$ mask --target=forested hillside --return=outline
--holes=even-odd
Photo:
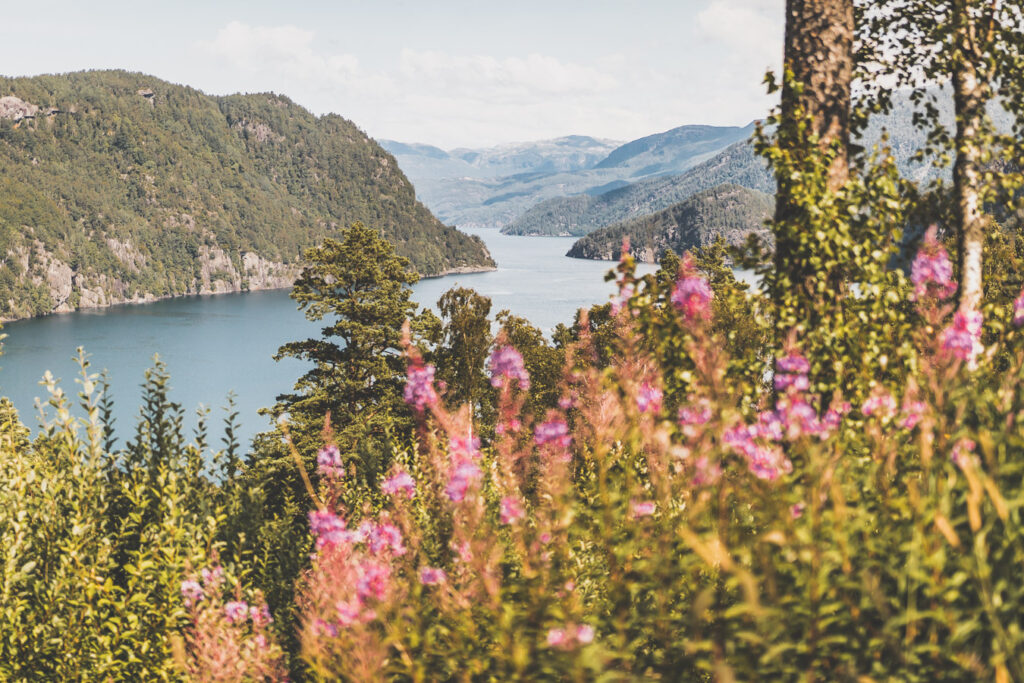
[[[215,97],[142,74],[119,71],[93,71],[62,75],[0,80],[0,318],[7,319],[183,294],[232,291],[290,285],[302,251],[356,220],[381,231],[423,276],[459,269],[476,269],[494,265],[482,242],[441,224],[415,197],[412,186],[389,155],[348,120],[336,115],[317,117],[281,95],[262,94]]]
[[[686,200],[656,213],[616,224],[595,231],[577,241],[566,255],[578,258],[603,259],[620,259],[622,239],[628,237],[631,245],[630,252],[637,260],[656,263],[669,248],[679,255],[688,250],[706,246],[721,238],[730,244],[741,244],[750,232],[768,233],[765,222],[771,215],[774,205],[772,197],[768,194],[736,185],[726,184],[698,193]]]
[[[739,142],[683,174],[650,178],[596,196],[578,195],[550,199],[537,205],[502,230],[505,234],[528,235],[585,235],[599,228],[636,217],[644,216],[681,202],[699,192],[728,183],[767,193],[774,192],[774,180],[763,159],[756,157],[750,142]]]

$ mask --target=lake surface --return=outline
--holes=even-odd
[[[47,395],[38,382],[49,369],[69,395],[77,393],[78,366],[71,360],[80,345],[90,356],[93,371],[108,370],[120,445],[130,438],[140,402],[140,386],[157,353],[172,376],[170,398],[184,407],[190,429],[195,425],[194,410],[201,405],[211,408],[209,422],[211,442],[218,445],[228,392],[234,392],[240,422],[239,437],[244,444],[270,423],[256,411],[274,403],[276,395],[289,391],[306,366],[293,358],[274,363],[271,356],[286,342],[319,335],[322,324],[307,321],[284,290],[171,299],[147,304],[124,305],[9,323],[0,358],[0,393],[11,398],[27,426],[37,426],[35,399]],[[606,301],[615,286],[603,280],[612,263],[565,258],[573,238],[504,236],[493,230],[478,230],[499,266],[497,271],[426,279],[414,286],[414,301],[434,307],[443,292],[456,285],[472,288],[493,299],[492,313],[508,308],[549,333],[560,322],[570,323],[577,309]],[[654,266],[640,266],[641,272],[653,272]]]

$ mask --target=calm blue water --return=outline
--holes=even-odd
[[[46,394],[38,382],[46,370],[53,372],[68,395],[76,393],[77,365],[71,360],[78,345],[86,348],[94,371],[106,369],[110,375],[117,431],[123,444],[134,424],[145,370],[152,366],[155,353],[166,363],[171,375],[171,397],[191,415],[199,405],[210,407],[210,436],[218,439],[228,392],[235,392],[242,443],[269,426],[267,419],[256,414],[259,408],[272,405],[277,395],[289,390],[306,366],[297,360],[272,361],[272,356],[282,343],[318,335],[321,325],[307,321],[284,290],[185,298],[58,315],[7,324],[0,365],[0,393],[12,399],[26,425],[35,426],[35,399]],[[493,313],[507,308],[550,333],[557,323],[571,321],[576,309],[605,301],[615,288],[602,278],[613,264],[565,258],[572,238],[508,237],[490,229],[476,232],[485,240],[500,268],[496,271],[423,280],[414,287],[414,300],[433,307],[443,292],[456,285],[470,287],[493,299]],[[654,267],[642,266],[642,272],[650,272]]]

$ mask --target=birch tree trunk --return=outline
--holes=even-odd
[[[956,121],[956,158],[953,171],[956,211],[960,276],[959,306],[961,310],[979,310],[983,294],[983,249],[985,234],[985,221],[982,211],[982,153],[981,142],[984,123],[985,106],[990,96],[988,81],[978,70],[979,61],[977,27],[969,15],[970,0],[954,0],[955,46],[958,58],[954,60],[953,80]]]

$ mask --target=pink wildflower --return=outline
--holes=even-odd
[[[530,387],[530,380],[521,355],[517,350],[510,346],[502,346],[493,351],[489,360],[489,366],[491,374],[491,383],[493,387],[500,388],[507,385],[510,380],[516,380],[520,390],[527,391]]]
[[[561,628],[553,628],[548,631],[547,638],[547,643],[550,647],[559,648],[564,646],[568,643],[569,639],[568,635],[565,629]]]
[[[653,515],[656,510],[656,505],[654,501],[640,501],[635,499],[630,501],[630,515],[631,519],[638,519],[642,517]]]
[[[706,319],[711,317],[711,302],[713,298],[713,293],[706,278],[696,275],[682,276],[677,282],[671,296],[671,301],[682,314],[688,323],[698,319]]]
[[[450,438],[449,443],[449,454],[453,460],[476,460],[480,458],[481,454],[479,449],[481,444],[480,439],[472,436],[455,436]]]
[[[562,448],[568,448],[571,442],[571,437],[569,434],[568,426],[565,421],[559,418],[554,418],[540,424],[535,430],[535,441],[538,446],[542,446],[548,444],[553,444]]]
[[[1020,294],[1015,301],[1014,306],[1014,311],[1013,324],[1017,327],[1024,326],[1024,290],[1023,288]]]
[[[809,387],[808,373],[810,369],[810,365],[807,359],[798,353],[791,353],[785,357],[777,359],[774,383],[776,390],[784,391],[792,387],[797,391],[806,391]]]
[[[410,474],[400,469],[397,473],[386,479],[382,482],[381,487],[382,492],[388,495],[396,496],[403,493],[410,499],[414,497],[415,493],[415,481]]]
[[[938,241],[936,237],[936,226],[931,226],[926,233],[925,237],[912,265],[911,272],[911,282],[915,285],[914,298],[934,297],[940,300],[950,297],[957,290],[957,285],[952,279],[952,267],[948,254],[945,249]]]
[[[861,408],[861,413],[866,417],[877,416],[882,422],[886,422],[896,414],[898,408],[895,399],[884,389],[878,388],[872,395],[867,398]]]
[[[479,467],[474,463],[470,461],[462,461],[456,465],[445,489],[446,494],[451,501],[457,503],[463,500],[470,486],[482,478],[482,473]]]
[[[354,538],[354,534],[347,530],[346,521],[328,510],[314,510],[309,513],[310,531],[316,539],[316,549],[334,546],[351,542]]]
[[[805,510],[806,506],[804,502],[800,502],[792,505],[790,509],[791,518],[795,520],[801,517]]]
[[[662,390],[654,386],[649,383],[645,382],[640,388],[637,398],[637,404],[638,408],[641,413],[660,413],[662,406],[663,394]]]
[[[378,554],[385,550],[396,556],[404,555],[407,551],[403,544],[401,531],[393,525],[388,523],[371,524],[366,533],[367,546],[371,553]]]
[[[206,568],[201,570],[201,574],[203,585],[205,588],[212,591],[218,589],[222,584],[224,577],[223,567],[217,566],[210,569]]]
[[[980,339],[982,331],[983,317],[979,311],[957,311],[954,315],[952,324],[943,331],[943,348],[957,358],[973,366],[977,357],[983,349]]]
[[[225,604],[224,609],[225,617],[230,624],[236,624],[246,622],[249,612],[249,606],[244,601],[232,601]]]
[[[720,479],[722,471],[719,463],[713,463],[705,456],[701,456],[694,462],[694,475],[692,483],[696,487],[712,485]]]
[[[588,644],[593,641],[595,633],[593,627],[587,624],[583,624],[577,627],[575,636],[577,641],[581,644]]]
[[[900,420],[899,424],[903,429],[911,430],[918,424],[927,410],[927,404],[920,401],[905,401],[903,407],[903,414]]]
[[[521,502],[517,497],[511,496],[504,496],[500,502],[500,515],[501,523],[506,525],[511,524],[524,517],[525,513]]]
[[[199,601],[205,596],[202,588],[198,582],[194,580],[186,580],[181,582],[181,592],[186,606],[190,607]]]
[[[962,438],[955,443],[951,454],[951,461],[958,466],[962,468],[970,464],[973,464],[976,460],[974,453],[977,444],[972,440],[966,438]]]
[[[385,598],[390,588],[391,570],[389,565],[370,560],[361,563],[358,568],[358,578],[356,584],[357,595],[360,601],[364,603],[370,598],[380,601]]]
[[[250,606],[249,611],[249,616],[255,627],[262,627],[273,623],[273,619],[267,605],[264,604],[258,607],[256,606]]]
[[[345,473],[339,449],[335,445],[330,445],[320,449],[317,455],[317,464],[319,473],[323,476],[337,478],[343,476]]]
[[[447,574],[440,568],[422,567],[419,572],[419,579],[421,584],[426,586],[437,585],[445,583],[447,579]]]
[[[437,403],[438,396],[433,385],[435,370],[434,366],[415,363],[409,366],[407,370],[407,382],[404,392],[404,400],[418,412],[423,412],[426,407]]]

